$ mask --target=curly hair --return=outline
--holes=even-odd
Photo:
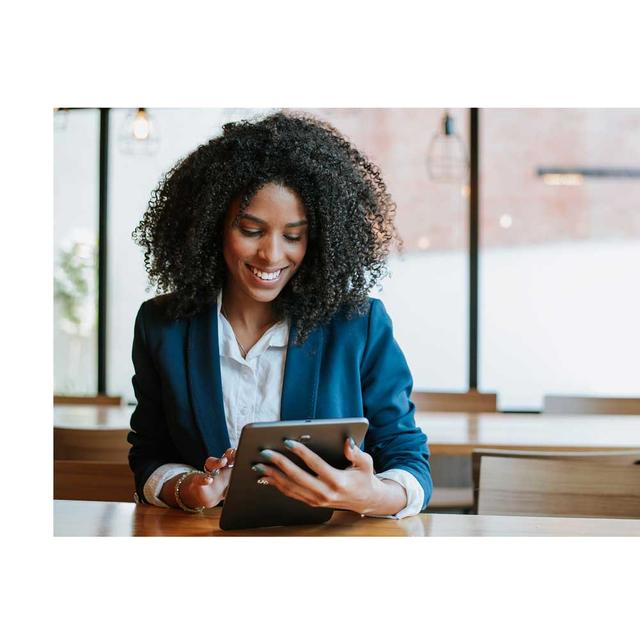
[[[170,319],[188,318],[214,302],[225,281],[226,267],[222,252],[223,224],[232,200],[239,197],[241,212],[264,184],[275,183],[293,190],[301,199],[308,219],[309,243],[302,265],[273,303],[279,317],[289,316],[295,324],[298,343],[302,343],[313,328],[328,321],[340,309],[350,316],[366,309],[368,291],[387,274],[386,262],[392,243],[401,249],[401,241],[394,226],[395,208],[378,168],[363,155],[332,126],[309,115],[278,112],[256,120],[246,120],[225,124],[221,135],[200,146],[166,173],[152,194],[145,214],[133,233],[133,239],[145,249],[144,260],[150,284],[155,284],[158,293],[168,293],[166,311]]]

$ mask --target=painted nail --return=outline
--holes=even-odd
[[[289,449],[294,449],[297,445],[298,444],[296,441],[289,439],[285,439],[284,441],[284,445]]]
[[[267,470],[266,469],[263,464],[257,464],[255,465],[254,465],[250,468],[255,472],[259,473],[263,473]]]
[[[355,446],[355,442],[353,438],[351,437],[349,437],[349,445],[352,450]]]
[[[260,454],[261,456],[268,460],[272,459],[273,455],[273,453],[272,451],[268,449],[265,449],[260,452]]]

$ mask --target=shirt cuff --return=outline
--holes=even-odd
[[[382,516],[367,516],[370,517],[375,517],[399,519],[417,514],[421,511],[424,498],[424,490],[416,478],[409,472],[403,469],[392,469],[376,474],[376,476],[379,480],[386,479],[395,481],[403,487],[405,491],[407,499],[405,507],[394,515]]]
[[[143,488],[144,497],[147,502],[159,507],[169,508],[169,506],[159,499],[159,497],[163,484],[175,476],[185,472],[196,470],[192,467],[187,465],[175,463],[169,463],[161,466],[156,469],[147,480]]]

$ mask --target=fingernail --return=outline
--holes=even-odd
[[[265,449],[260,452],[260,455],[264,457],[265,459],[269,460],[273,457],[273,453],[271,450]]]
[[[224,466],[225,465],[227,464],[227,459],[226,457],[222,457],[220,460],[220,464]]]
[[[296,447],[298,443],[296,441],[289,439],[285,439],[284,442],[284,444],[287,448],[292,449]]]
[[[355,446],[355,442],[353,438],[351,437],[349,437],[349,445],[352,450]]]
[[[266,469],[263,464],[257,464],[255,465],[254,465],[250,468],[255,472],[259,473],[263,473],[267,470]]]

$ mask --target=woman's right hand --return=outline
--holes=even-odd
[[[215,475],[192,474],[180,485],[180,498],[185,505],[191,508],[213,508],[225,497],[228,486],[233,465],[235,461],[235,449],[227,449],[221,458],[211,457],[206,458],[204,467],[208,474],[218,471]]]

